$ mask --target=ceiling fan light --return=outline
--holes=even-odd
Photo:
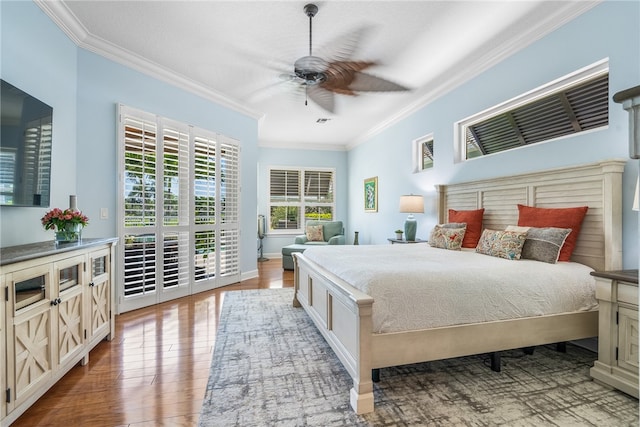
[[[324,72],[327,70],[328,64],[326,61],[321,58],[314,56],[306,56],[297,60],[294,65],[294,71],[296,76],[304,80],[306,84],[319,84],[326,80],[326,76]]]

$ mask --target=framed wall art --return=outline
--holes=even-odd
[[[364,208],[365,212],[377,212],[378,208],[378,177],[373,177],[364,180]]]

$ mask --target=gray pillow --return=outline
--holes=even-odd
[[[567,237],[570,233],[572,229],[564,228],[547,227],[543,228],[529,227],[527,231],[526,240],[522,250],[521,259],[530,259],[555,264],[558,259],[560,251]],[[517,231],[511,226],[506,229],[512,231]],[[524,227],[517,227],[518,231]]]

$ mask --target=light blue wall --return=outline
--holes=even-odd
[[[69,194],[75,194],[77,178],[74,168],[77,160],[76,145],[76,110],[77,48],[33,2],[13,2],[1,1],[0,5],[1,21],[1,53],[0,74],[1,78],[51,106],[53,110],[53,146],[52,161],[51,206],[69,206]],[[44,231],[39,219],[46,213],[47,208],[34,208],[0,207],[0,247],[46,240],[53,240],[53,233]]]
[[[78,206],[90,219],[90,224],[83,232],[83,237],[116,236],[116,197],[118,193],[116,173],[116,104],[120,103],[226,135],[241,141],[241,255],[240,268],[243,273],[256,271],[255,240],[257,226],[255,218],[257,191],[257,121],[193,94],[152,78],[75,46],[53,22],[32,2],[2,2],[2,77],[52,106],[54,110],[53,160],[52,183],[52,206],[68,207],[70,193],[78,195]],[[38,220],[47,209],[31,208],[4,208],[2,210],[2,246],[7,246],[53,239],[52,232],[44,232]],[[109,219],[100,220],[100,208],[108,208]]]
[[[591,162],[612,158],[628,158],[628,114],[618,103],[610,102],[609,128],[603,130],[457,164],[453,160],[453,131],[455,122],[608,57],[610,65],[610,94],[640,84],[640,2],[613,2],[607,1],[485,72],[350,151],[348,155],[349,187],[349,228],[360,231],[360,243],[383,244],[396,228],[401,228],[406,215],[398,212],[399,195],[419,192],[426,196],[425,215],[418,215],[418,237],[425,238],[437,220],[433,185],[466,181]],[[623,262],[625,268],[638,268],[638,213],[631,210],[636,178],[638,174],[638,161],[628,160],[623,179]],[[434,169],[412,174],[412,140],[430,133],[435,135],[435,152]],[[379,213],[364,213],[362,203],[362,181],[372,176],[379,176]]]
[[[262,214],[268,218],[269,172],[269,167],[283,167],[287,166],[302,167],[335,168],[335,188],[336,206],[335,219],[344,221],[345,230],[349,229],[347,220],[348,192],[347,155],[346,151],[301,150],[260,147],[259,152],[258,175],[258,211],[255,215]],[[269,234],[263,241],[263,252],[264,256],[274,255],[279,256],[282,247],[293,243],[295,235],[300,233],[286,233],[277,235]],[[347,234],[347,241],[352,241],[353,234]]]
[[[191,93],[154,79],[90,52],[80,49],[78,56],[78,170],[78,202],[84,213],[94,220],[82,235],[93,236],[114,235],[116,228],[115,222],[117,185],[116,172],[117,168],[116,157],[116,112],[118,103],[219,133],[240,141],[241,147],[241,178],[242,186],[241,209],[241,230],[255,230],[257,226],[254,217],[256,193],[256,171],[253,166],[257,161],[257,120],[230,110]],[[255,233],[243,232],[241,238],[241,260],[240,267],[242,272],[256,270],[255,243]],[[108,220],[100,220],[100,208],[107,207],[110,214]]]

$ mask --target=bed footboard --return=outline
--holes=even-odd
[[[294,295],[293,306],[298,307],[302,306],[343,364],[353,380],[353,386],[350,392],[350,403],[357,415],[374,411],[374,399],[373,395],[371,338],[372,334],[372,310],[373,298],[354,288],[322,268],[310,263],[302,253],[294,253]]]

